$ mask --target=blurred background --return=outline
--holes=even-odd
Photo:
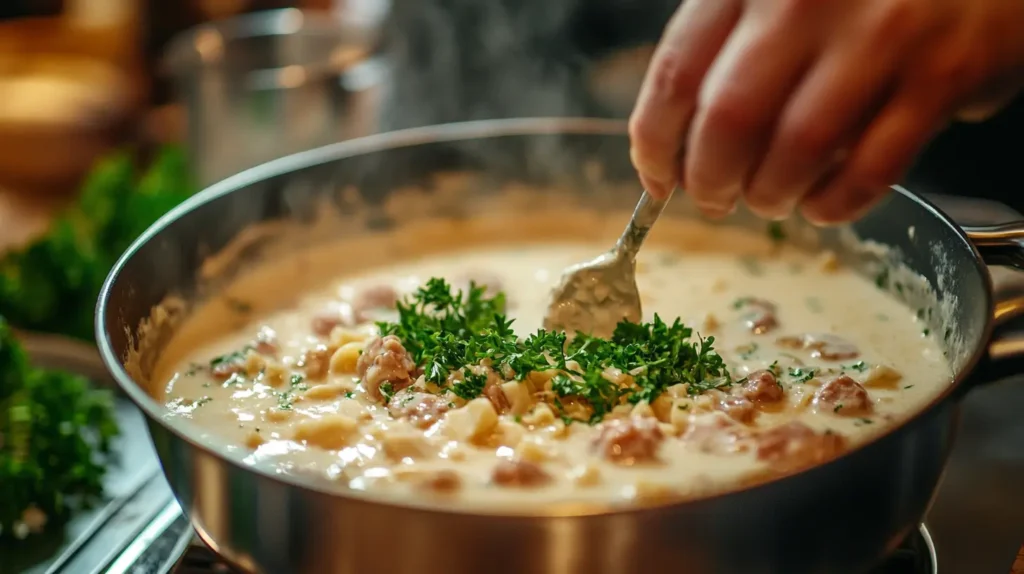
[[[29,236],[41,227],[44,215],[70,199],[98,159],[114,149],[129,149],[141,159],[168,142],[183,148],[196,186],[202,186],[257,163],[298,150],[384,130],[469,119],[537,115],[578,115],[627,117],[651,49],[676,2],[666,0],[3,0],[0,5],[0,215],[5,238]],[[988,124],[954,127],[931,144],[907,180],[918,189],[997,198],[1019,207],[1021,178],[1012,167],[1021,147],[1022,107],[1019,103]]]

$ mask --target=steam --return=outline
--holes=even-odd
[[[383,129],[394,129],[470,120],[538,116],[568,116],[591,115],[588,96],[580,79],[584,72],[586,59],[581,50],[566,39],[568,24],[577,7],[577,0],[415,0],[395,3],[387,29],[387,50],[395,75],[387,101]]]
[[[399,0],[393,3],[384,31],[385,51],[391,70],[378,125],[382,131],[474,120],[525,117],[627,117],[646,62],[633,57],[626,73],[603,74],[602,63],[638,45],[653,45],[677,2],[672,0]],[[509,150],[517,144],[486,141],[443,147],[456,149],[462,164],[468,155],[471,162],[490,171],[516,170],[543,178],[557,174],[569,164],[580,165],[579,154],[573,150],[579,142],[567,137],[543,137],[520,143],[525,149]]]

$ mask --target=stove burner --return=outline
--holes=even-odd
[[[872,570],[868,574],[938,574],[936,555],[932,539],[926,527],[922,525],[912,534],[881,564]],[[222,562],[210,549],[196,538],[172,571],[173,574],[238,574]]]

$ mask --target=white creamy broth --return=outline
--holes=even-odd
[[[482,507],[516,507],[564,502],[624,503],[699,496],[756,482],[827,460],[885,430],[922,408],[952,381],[942,351],[912,311],[828,256],[775,245],[766,235],[682,222],[662,223],[678,231],[655,234],[639,257],[638,278],[646,320],[679,318],[703,337],[711,336],[731,375],[718,388],[694,396],[685,385],[672,385],[652,403],[622,404],[597,424],[563,420],[587,404],[554,399],[544,376],[520,380],[493,372],[485,393],[469,401],[428,385],[403,357],[401,341],[380,341],[374,321],[396,321],[393,297],[405,298],[432,277],[442,277],[461,289],[472,279],[506,295],[514,329],[522,338],[539,329],[550,291],[564,267],[592,257],[609,243],[573,242],[563,234],[522,243],[491,240],[469,249],[442,244],[414,249],[415,256],[372,265],[335,279],[328,287],[301,293],[296,302],[269,312],[242,310],[226,334],[223,317],[199,312],[181,332],[155,373],[171,417],[191,419],[207,441],[227,442],[248,462],[287,474],[313,474],[348,488]],[[292,274],[283,273],[271,290],[287,289]],[[628,373],[609,372],[609,380],[629,385]],[[196,334],[218,333],[208,341]]]

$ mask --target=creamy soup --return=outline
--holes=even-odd
[[[484,507],[538,505],[569,501],[631,504],[639,501],[698,496],[759,481],[825,461],[887,429],[920,409],[951,383],[951,373],[943,352],[913,311],[826,255],[777,246],[763,234],[720,231],[711,226],[690,231],[691,241],[653,241],[639,256],[638,275],[646,323],[643,332],[665,339],[648,344],[628,336],[607,345],[581,338],[565,350],[537,334],[551,289],[565,266],[591,258],[608,244],[564,241],[489,242],[476,248],[443,247],[338,277],[329,288],[303,294],[294,304],[266,313],[244,314],[237,330],[209,342],[175,341],[185,351],[157,368],[169,416],[188,419],[203,429],[204,440],[228,442],[252,465],[269,466],[282,474],[314,474],[346,488]],[[460,368],[458,357],[423,356],[445,333],[416,331],[441,313],[417,311],[425,284],[436,294],[445,285],[431,278],[444,278],[453,292],[483,285],[459,308],[487,316],[473,325],[482,333],[444,341],[442,349],[466,351],[473,363]],[[498,337],[490,312],[504,310],[517,337]],[[744,244],[743,253],[729,251],[730,241]]]

